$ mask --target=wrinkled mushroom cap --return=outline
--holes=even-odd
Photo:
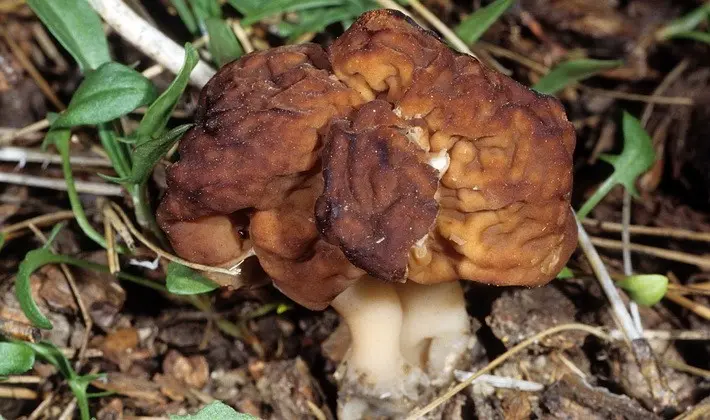
[[[412,281],[427,284],[465,279],[498,285],[541,285],[552,279],[568,260],[576,245],[576,229],[570,204],[574,131],[557,99],[537,93],[480,64],[475,58],[455,53],[431,33],[421,29],[397,11],[381,10],[364,13],[326,52],[314,44],[281,47],[248,55],[222,68],[203,90],[195,125],[180,142],[180,160],[168,168],[168,190],[158,209],[158,219],[179,256],[202,264],[223,265],[239,257],[250,241],[263,268],[286,295],[309,308],[320,309],[365,273],[385,281]]]

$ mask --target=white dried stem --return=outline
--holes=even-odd
[[[536,382],[522,380],[510,377],[505,377],[494,375],[484,374],[477,377],[473,382],[473,384],[480,383],[485,383],[495,388],[513,389],[514,390],[532,392],[542,391],[544,389],[544,385]],[[454,373],[457,380],[464,381],[474,375],[474,373],[466,371],[456,370]]]
[[[25,163],[62,164],[61,156],[57,154],[39,151],[25,148],[13,147],[2,147],[0,150],[0,161],[13,162],[18,162],[20,167],[24,167]],[[104,167],[108,168],[111,167],[111,162],[105,158],[86,156],[71,156],[70,161],[72,165],[85,166]]]
[[[20,185],[66,191],[67,187],[64,179],[55,179],[29,175],[6,173],[0,173],[0,183]],[[110,184],[80,181],[75,181],[75,187],[79,193],[83,193],[104,196],[122,196],[122,187]]]
[[[592,243],[590,238],[582,226],[578,219],[576,219],[578,229],[579,243],[599,281],[603,290],[611,304],[612,312],[617,323],[627,338],[631,341],[642,338],[641,334],[636,327],[609,273]]]
[[[97,12],[118,34],[145,54],[176,75],[183,65],[185,53],[184,49],[138,15],[121,0],[89,0],[90,4]],[[203,87],[215,73],[214,69],[201,60],[190,75],[190,82],[197,87]]]

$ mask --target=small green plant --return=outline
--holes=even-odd
[[[575,83],[593,76],[600,72],[618,67],[622,65],[624,61],[618,60],[605,60],[587,59],[585,58],[566,61],[556,66],[546,75],[541,78],[537,83],[532,86],[532,89],[545,94],[554,94]]]
[[[455,30],[456,34],[465,42],[470,45],[476,42],[486,31],[491,25],[500,18],[500,16],[514,4],[516,0],[497,0],[492,3],[476,11],[461,22]]]
[[[60,154],[71,207],[80,226],[87,236],[103,247],[107,247],[105,240],[89,223],[76,190],[69,158],[71,130],[79,126],[94,126],[98,132],[102,144],[122,185],[129,192],[133,202],[137,220],[142,227],[150,229],[156,237],[161,238],[162,234],[156,223],[146,194],[145,175],[161,157],[152,152],[164,150],[174,144],[180,131],[164,135],[168,118],[187,84],[187,78],[197,62],[197,54],[191,46],[186,46],[185,65],[168,90],[158,97],[152,82],[134,70],[111,60],[106,39],[99,19],[86,0],[32,0],[27,3],[57,39],[75,59],[85,74],[85,78],[71,100],[67,110],[50,118],[51,126],[44,143],[44,147],[54,146]],[[117,119],[144,105],[150,105],[136,133],[125,133],[121,131]],[[138,146],[131,148],[130,143],[119,139],[131,140]]]
[[[16,296],[23,312],[33,325],[43,329],[52,329],[52,324],[43,314],[32,297],[30,280],[32,273],[47,264],[61,263],[99,272],[110,272],[109,267],[69,256],[54,253],[51,249],[51,244],[65,224],[61,223],[55,226],[48,237],[47,243],[42,247],[26,254],[19,267],[15,282]],[[129,281],[160,291],[167,291],[164,287],[158,284],[124,272],[117,272],[117,278]]]
[[[88,387],[92,381],[102,378],[104,374],[96,374],[80,375],[72,368],[70,363],[60,350],[50,343],[44,342],[39,343],[13,342],[0,342],[0,365],[0,376],[24,373],[32,369],[36,358],[52,364],[63,375],[70,389],[76,398],[82,420],[91,420],[88,403],[89,398],[104,395],[106,393],[92,394],[87,392]]]
[[[567,279],[574,278],[574,273],[571,269],[567,267],[563,267],[563,268],[560,272],[556,277],[558,279]]]
[[[239,413],[227,405],[219,401],[215,401],[204,407],[198,412],[196,414],[183,416],[171,415],[169,420],[258,420],[258,418],[251,415]]]
[[[642,274],[629,276],[617,282],[617,285],[626,291],[631,299],[641,305],[647,306],[651,306],[659,302],[665,295],[668,289],[669,279],[665,276],[657,274]]]
[[[585,202],[577,213],[579,220],[584,219],[591,211],[611,190],[616,185],[623,185],[633,197],[639,197],[635,185],[638,177],[650,169],[656,160],[652,140],[637,119],[627,112],[623,113],[622,128],[624,143],[622,152],[618,155],[602,155],[601,159],[613,166],[613,173],[603,182],[589,199]]]
[[[192,295],[206,293],[217,289],[219,285],[201,275],[194,270],[188,267],[174,262],[168,264],[167,272],[166,287],[172,293],[178,295]]]
[[[637,178],[651,168],[655,160],[655,153],[651,139],[638,120],[627,112],[623,112],[622,127],[624,143],[621,155],[602,155],[601,159],[612,165],[614,169],[613,173],[602,183],[589,199],[585,202],[577,213],[577,218],[582,221],[591,211],[611,190],[615,186],[621,184],[635,197],[639,197],[635,185]],[[558,279],[573,278],[573,272],[566,267],[557,275]],[[649,300],[641,300],[645,302]]]

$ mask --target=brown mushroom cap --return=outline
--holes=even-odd
[[[570,205],[574,131],[557,99],[535,93],[507,77],[482,66],[475,58],[455,53],[432,34],[419,28],[397,11],[379,10],[364,14],[325,52],[313,43],[253,53],[223,67],[202,92],[196,124],[180,142],[180,160],[168,169],[168,191],[158,210],[158,218],[178,254],[195,262],[218,265],[237,258],[245,248],[240,219],[249,216],[248,231],[261,265],[285,294],[307,307],[321,309],[365,272],[384,281],[411,280],[422,284],[465,279],[500,285],[538,285],[551,280],[568,259],[576,245],[576,229]]]
[[[323,174],[325,188],[317,203],[316,212],[318,226],[325,239],[341,248],[350,261],[373,276],[388,281],[405,281],[409,250],[418,240],[425,236],[433,225],[438,211],[438,206],[434,197],[438,186],[438,177],[435,169],[426,163],[418,146],[410,142],[406,136],[406,123],[393,114],[390,103],[378,100],[363,105],[355,114],[352,122],[337,121],[331,127],[323,155]]]

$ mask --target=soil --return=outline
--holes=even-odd
[[[618,153],[623,146],[620,123],[623,110],[641,116],[657,150],[658,163],[638,181],[639,197],[633,199],[631,225],[684,230],[706,235],[701,239],[683,239],[665,233],[657,236],[632,233],[631,243],[657,249],[632,252],[633,271],[668,275],[676,289],[657,305],[640,308],[640,319],[673,402],[662,405],[650,392],[642,370],[622,337],[608,342],[581,332],[568,332],[537,341],[489,373],[542,384],[540,391],[519,391],[477,383],[450,400],[436,416],[447,419],[637,419],[710,418],[710,304],[707,293],[710,274],[710,45],[687,40],[659,41],[653,36],[661,26],[699,7],[701,0],[521,0],[490,28],[473,50],[523,83],[532,84],[542,76],[533,67],[548,68],[570,56],[625,60],[625,64],[558,93],[577,131],[574,202],[576,209],[612,171],[599,157],[601,153]],[[91,399],[90,408],[98,420],[148,418],[190,413],[216,399],[263,419],[335,419],[337,390],[333,375],[347,350],[348,337],[334,311],[311,312],[294,304],[267,283],[258,287],[217,291],[208,296],[210,311],[198,310],[181,298],[88,270],[70,269],[93,325],[89,331],[64,272],[54,265],[41,268],[32,277],[32,293],[55,327],[41,335],[65,351],[83,372],[105,372],[107,378],[93,382],[94,391],[111,391],[111,395]],[[475,372],[523,340],[552,326],[575,322],[604,327],[612,335],[619,332],[607,300],[581,250],[568,263],[575,276],[556,280],[541,288],[497,288],[465,283],[468,306],[478,340],[466,371]],[[48,34],[24,2],[0,1],[0,26],[31,61],[62,103],[67,104],[82,78],[72,59]],[[0,36],[0,137],[40,120],[57,109],[40,88],[4,38]],[[54,367],[40,361],[21,383],[0,383],[0,414],[8,419],[58,419],[74,397]],[[0,227],[69,209],[67,193],[23,185],[0,184]],[[27,252],[43,244],[29,229],[9,236],[0,256],[0,332],[7,334],[11,325],[28,326],[13,292],[17,268]],[[623,190],[619,186],[594,210],[586,227],[592,237],[621,241],[621,234],[603,223],[622,223]],[[72,221],[54,242],[58,252],[105,264],[107,256]],[[143,3],[144,11],[163,32],[180,43],[191,38],[166,1]],[[450,27],[487,1],[429,0],[422,2]],[[62,180],[61,167],[55,163],[7,161],[0,164],[0,171]],[[153,63],[112,32],[108,35],[115,60],[145,69]],[[130,211],[130,199],[82,194],[83,203],[97,229],[102,227],[100,203],[111,198]],[[73,157],[96,157],[97,133],[81,129],[72,145]],[[0,151],[9,146],[38,152],[44,132],[36,132],[0,142]],[[121,259],[125,271],[159,282],[164,281],[166,260],[152,270]],[[623,276],[621,250],[598,245],[603,260],[613,277]],[[181,116],[170,123],[176,125],[191,119],[199,91],[191,87],[178,106]],[[271,25],[261,22],[251,32],[256,44],[276,46],[285,42],[270,31]],[[154,200],[164,192],[164,163],[159,164],[150,182]],[[100,182],[96,167],[79,165],[73,170],[78,180]],[[335,25],[309,38],[327,46],[343,29]],[[651,95],[679,65],[682,71],[652,103]],[[33,391],[34,398],[4,397],[7,389]],[[164,73],[153,80],[160,89],[165,88],[173,76]],[[680,262],[676,255],[696,256],[694,262]],[[155,257],[145,248],[141,260],[150,261]],[[40,46],[48,38],[58,52]],[[132,114],[124,123],[135,126],[138,117]],[[77,357],[85,340],[89,345],[81,358]],[[219,324],[225,322],[232,326],[230,335]],[[680,298],[684,286],[696,287]],[[668,98],[680,98],[683,104],[669,103]]]

